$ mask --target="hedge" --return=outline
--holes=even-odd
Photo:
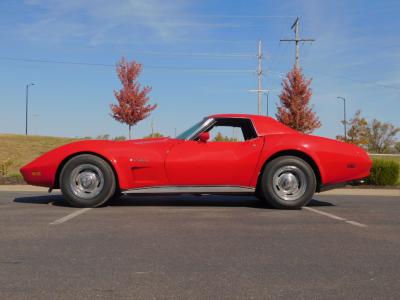
[[[397,162],[390,160],[377,159],[373,159],[373,164],[370,175],[367,179],[367,184],[379,186],[383,186],[388,185],[392,186],[395,185],[399,177],[400,170],[400,166]]]

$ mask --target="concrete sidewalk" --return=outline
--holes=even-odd
[[[349,189],[343,188],[331,190],[321,193],[321,195],[336,195],[369,196],[400,196],[400,189],[373,189],[359,188],[361,189],[353,188]],[[41,192],[46,193],[48,192],[48,188],[32,186],[28,185],[0,185],[0,191],[15,192]]]

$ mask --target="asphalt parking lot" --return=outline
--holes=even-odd
[[[275,299],[399,299],[400,292],[400,197],[358,196],[331,196],[317,195],[307,208],[300,211],[284,211],[264,207],[253,197],[212,196],[125,197],[99,209],[80,209],[68,207],[61,195],[26,192],[0,192],[0,299],[69,299],[73,298],[136,299],[168,298],[175,299]]]

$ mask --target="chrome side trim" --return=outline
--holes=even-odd
[[[152,187],[138,188],[126,190],[122,191],[122,193],[135,194],[223,194],[250,193],[254,193],[256,189],[252,187],[234,186],[154,186]]]

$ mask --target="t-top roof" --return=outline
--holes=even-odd
[[[300,133],[293,129],[270,117],[258,115],[246,114],[215,114],[208,117],[215,118],[243,118],[250,119],[253,123],[258,134],[259,135],[275,134],[292,133],[290,134],[296,133]]]

